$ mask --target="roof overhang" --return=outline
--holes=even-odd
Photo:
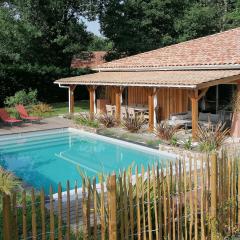
[[[197,88],[199,89],[212,86],[226,83],[230,83],[235,81],[240,80],[240,70],[189,70],[187,71],[157,71],[141,72],[137,71],[133,72],[101,72],[73,77],[68,78],[60,79],[54,82],[55,84],[59,84],[59,86],[68,85],[85,85],[108,86],[128,86],[145,87],[178,88],[188,88],[192,89]]]

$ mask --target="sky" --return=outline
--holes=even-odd
[[[101,36],[100,29],[100,25],[98,21],[92,21],[90,22],[86,20],[84,20],[87,26],[87,28],[89,31],[94,33],[95,35],[100,36]]]

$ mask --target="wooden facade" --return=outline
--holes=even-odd
[[[189,104],[189,91],[191,91],[187,89],[173,88],[157,88],[157,97],[158,101],[157,105],[159,106],[160,110],[160,118],[161,120],[165,120],[169,118],[170,114],[177,113],[186,112],[191,108]],[[148,100],[149,93],[152,89],[153,88],[141,87],[128,87],[126,97],[127,95],[127,99],[126,103],[129,105],[138,104],[148,105]],[[116,95],[117,89],[114,87],[107,87],[106,96],[109,100],[111,104],[115,105],[116,103]]]

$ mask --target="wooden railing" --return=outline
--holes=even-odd
[[[58,187],[58,194],[53,194],[52,186],[47,196],[42,189],[40,193],[33,190],[30,192],[14,193],[10,196],[3,195],[3,234],[5,240],[20,239],[102,239],[109,239],[113,240],[120,239],[150,239],[218,239],[236,234],[240,226],[240,155],[234,150],[229,154],[222,152],[221,156],[214,155],[191,159],[187,157],[176,162],[169,163],[167,167],[161,167],[155,166],[144,169],[124,172],[116,176],[115,174],[99,180],[100,184],[96,184],[96,179],[90,180],[83,176],[81,189],[76,185],[74,190],[70,192],[70,185],[67,181],[67,191],[62,193],[61,183]]]

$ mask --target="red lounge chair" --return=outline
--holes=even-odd
[[[26,110],[24,106],[22,105],[19,105],[15,106],[21,118],[21,119],[31,121],[31,122],[36,121],[40,121],[41,119],[41,118],[34,116],[29,116],[29,115]]]
[[[6,123],[11,124],[12,127],[13,123],[21,123],[22,121],[23,120],[19,120],[15,118],[11,118],[7,112],[4,108],[0,108],[0,118]]]

